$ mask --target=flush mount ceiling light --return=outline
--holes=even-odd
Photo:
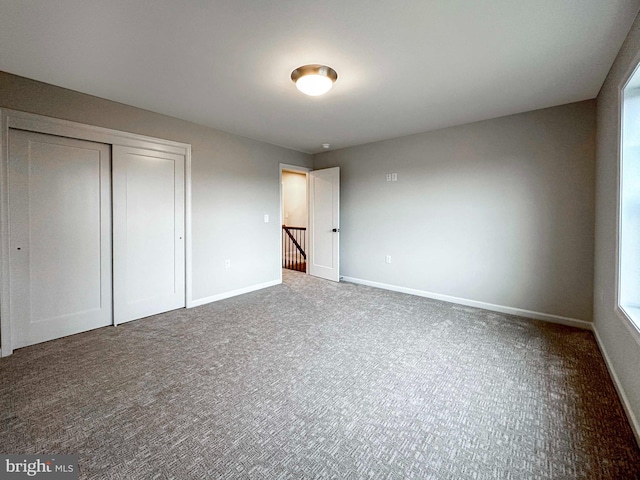
[[[291,78],[299,90],[309,96],[318,96],[327,92],[332,88],[333,84],[337,79],[337,72],[330,67],[324,65],[314,64],[300,66],[291,73]]]

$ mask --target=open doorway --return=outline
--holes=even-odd
[[[281,264],[283,268],[306,273],[309,244],[308,237],[308,187],[307,169],[300,167],[281,165],[281,222],[282,228],[281,237],[281,252],[282,260]]]
[[[334,167],[316,170],[290,165],[280,164],[280,183],[281,205],[280,211],[282,230],[280,246],[281,265],[285,268],[295,270],[332,281],[339,282],[340,260],[340,167]]]

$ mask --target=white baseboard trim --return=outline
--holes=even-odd
[[[591,330],[593,327],[592,323],[583,320],[511,307],[493,304],[420,290],[377,282],[344,276],[343,275],[342,280],[353,283],[394,291],[428,298],[483,309],[503,313],[570,326]]]
[[[609,357],[596,327],[594,326],[593,330],[596,341],[602,355],[619,397],[620,398],[626,415],[639,446],[640,446],[640,423],[631,408],[631,404],[613,367],[613,365]]]
[[[272,281],[266,282],[219,294],[191,301],[187,308],[191,308],[217,301],[236,296],[254,291],[273,286],[283,283],[281,279],[277,279]]]

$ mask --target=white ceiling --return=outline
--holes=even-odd
[[[341,148],[595,97],[640,7],[640,0],[443,0],[262,0],[0,0],[0,70],[310,153],[321,151],[322,142]],[[339,77],[333,89],[323,97],[312,98],[299,93],[290,79],[291,70],[308,63],[324,63],[336,69]]]

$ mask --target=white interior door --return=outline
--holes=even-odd
[[[113,146],[113,178],[114,312],[114,323],[117,324],[171,310],[185,306],[184,189],[184,155],[173,154],[131,147]]]
[[[110,153],[108,145],[11,129],[9,135],[8,188],[9,203],[10,249],[9,261],[10,291],[9,295],[12,347],[17,348],[112,324],[111,214]]]
[[[309,271],[311,275],[339,282],[339,196],[340,190],[339,167],[333,167],[309,172],[309,220],[310,252]]]

